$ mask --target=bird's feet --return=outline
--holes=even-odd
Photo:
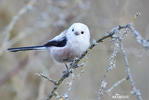
[[[68,77],[70,73],[70,70],[67,64],[65,63],[66,70],[64,72],[63,70],[63,75],[66,77]]]

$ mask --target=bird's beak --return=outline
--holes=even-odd
[[[79,35],[79,32],[76,32],[73,34],[78,35]]]

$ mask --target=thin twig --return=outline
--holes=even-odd
[[[130,85],[134,94],[135,94],[138,100],[143,100],[141,95],[140,91],[136,89],[136,87],[134,83],[133,77],[132,77],[128,63],[128,61],[126,53],[124,49],[122,41],[121,40],[119,46],[120,44],[120,48],[122,55],[123,56],[125,65],[126,71]]]
[[[110,86],[110,88],[105,91],[107,92],[111,92],[114,88],[118,86],[127,79],[125,78],[122,79],[113,84],[111,88]]]
[[[36,74],[46,79],[55,85],[57,85],[57,82],[56,81],[49,78],[43,73],[38,73]]]
[[[101,84],[98,92],[99,96],[98,95],[98,100],[102,100],[101,99],[104,94],[104,90],[106,87],[108,83],[104,80],[101,80]]]
[[[132,23],[128,25],[128,28],[135,37],[138,43],[139,43],[144,47],[149,49],[149,41],[144,39],[138,31],[137,32],[133,26],[133,23]]]

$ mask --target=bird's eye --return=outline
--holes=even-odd
[[[81,31],[81,34],[84,34],[84,31]]]
[[[71,30],[74,31],[74,29]]]

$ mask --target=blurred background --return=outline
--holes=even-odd
[[[53,86],[53,84],[46,80],[38,76],[37,73],[43,72],[52,79],[57,80],[62,74],[65,69],[65,65],[55,63],[51,58],[49,53],[46,51],[33,51],[13,53],[7,51],[7,48],[21,46],[26,46],[43,44],[55,36],[75,22],[81,22],[88,25],[90,29],[91,35],[91,41],[99,38],[104,33],[109,31],[116,26],[130,23],[136,12],[139,11],[141,12],[142,16],[137,17],[135,23],[135,27],[145,39],[149,39],[149,15],[148,11],[149,7],[149,0],[31,0],[0,0],[0,100],[44,100]],[[68,96],[68,100],[98,100],[99,93],[99,89],[105,73],[106,68],[109,64],[109,59],[113,51],[114,45],[109,38],[102,43],[98,45],[92,50],[88,56],[85,66],[74,71],[74,74],[64,81],[64,82],[60,87],[57,92],[61,96]],[[142,47],[136,40],[132,34],[129,33],[124,41],[124,46],[126,50],[128,57],[129,64],[136,86],[140,91],[144,100],[149,100],[149,80],[148,76],[149,66],[149,51]],[[109,72],[104,80],[108,83],[106,89],[110,88],[114,83],[120,80],[126,76],[123,58],[119,51],[116,57],[116,68]],[[136,97],[130,93],[131,89],[128,81],[124,81],[124,82],[114,89],[109,94],[105,94],[102,98],[102,100],[115,100],[111,97],[116,94],[119,94],[123,96],[128,96],[127,100],[136,100]],[[55,97],[51,100],[58,100]]]

